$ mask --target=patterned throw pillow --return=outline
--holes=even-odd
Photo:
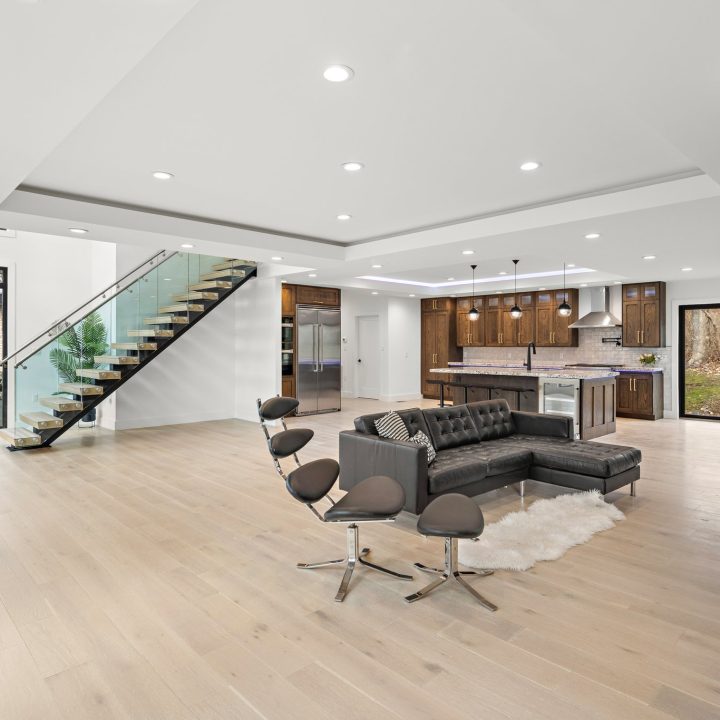
[[[397,412],[392,411],[375,421],[375,425],[380,437],[397,440],[407,441],[410,439],[408,430],[404,422]]]
[[[436,452],[433,446],[431,441],[423,431],[418,431],[414,436],[410,438],[410,441],[424,446],[427,448],[428,464],[429,466],[434,460],[436,456]]]

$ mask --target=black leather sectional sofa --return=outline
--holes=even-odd
[[[437,496],[451,491],[473,496],[516,482],[531,479],[582,490],[597,489],[604,495],[630,483],[634,495],[634,482],[640,475],[641,451],[635,448],[572,439],[572,421],[567,417],[512,411],[505,400],[490,400],[449,407],[398,411],[412,436],[420,429],[430,438],[437,452],[435,461],[428,467],[426,448],[416,443],[379,438],[374,422],[385,413],[361,416],[354,420],[355,430],[340,432],[340,488],[346,490],[371,475],[387,475],[399,481],[405,489],[406,499],[405,510],[418,514]]]

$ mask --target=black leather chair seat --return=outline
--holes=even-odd
[[[334,459],[320,459],[303,465],[291,472],[287,477],[287,488],[294,497],[303,503],[313,503],[325,496],[333,486],[339,475],[339,464]]]
[[[475,538],[482,533],[484,526],[484,519],[481,511],[477,504],[469,497],[456,493],[450,493],[441,496],[431,502],[420,516],[417,524],[418,532],[424,535],[453,538]]]
[[[324,519],[329,522],[348,522],[389,519],[399,513],[405,502],[405,494],[401,485],[392,478],[385,476],[373,476],[363,480],[348,491],[346,495],[324,514]]]
[[[640,449],[626,446],[619,446],[602,443],[578,440],[567,440],[534,436],[516,435],[512,437],[515,444],[531,449],[533,458],[532,462],[535,466],[601,478],[610,478],[636,466],[641,462],[642,456]]]
[[[278,458],[285,458],[297,452],[307,445],[314,435],[314,430],[303,428],[294,428],[277,433],[271,437],[270,444],[273,455]]]
[[[427,470],[429,493],[434,494],[442,493],[484,479],[487,475],[487,460],[479,452],[481,444],[468,444],[437,452],[436,458]]]

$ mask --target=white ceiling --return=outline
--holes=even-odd
[[[87,225],[95,239],[171,245],[179,237],[196,239],[198,250],[245,254],[263,261],[282,253],[289,272],[316,270],[318,281],[405,293],[407,288],[357,280],[357,275],[380,274],[432,283],[468,274],[471,261],[484,276],[512,268],[512,256],[521,258],[521,273],[557,270],[564,260],[597,271],[578,281],[688,277],[679,268],[690,265],[698,276],[720,276],[720,146],[715,138],[720,122],[720,53],[715,36],[720,20],[720,4],[714,0],[644,0],[585,3],[570,0],[458,0],[452,3],[412,0],[351,2],[347,0],[244,2],[232,0],[127,0],[120,6],[88,0],[7,0],[0,11],[10,42],[2,49],[4,66],[15,68],[0,132],[0,225],[65,234],[69,225]],[[321,77],[330,63],[350,64],[356,75],[350,83],[332,85]],[[363,172],[348,175],[339,165],[350,159],[366,163]],[[150,176],[158,168],[175,173],[173,181],[159,183]],[[527,158],[543,162],[534,174],[518,170]],[[447,288],[419,288],[417,294],[448,292]],[[591,230],[603,234],[599,242],[583,240]],[[652,265],[639,259],[650,251],[659,257]],[[354,217],[344,224],[334,218],[342,211]],[[459,254],[465,247],[476,250],[471,259]],[[525,287],[551,284],[526,280]],[[12,191],[19,184],[36,192]]]

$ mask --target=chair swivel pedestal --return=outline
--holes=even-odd
[[[418,519],[418,531],[425,536],[443,537],[445,542],[445,563],[442,569],[429,567],[415,562],[415,567],[424,572],[439,576],[434,581],[420,590],[406,597],[406,601],[411,603],[421,599],[448,581],[453,581],[473,596],[482,606],[491,611],[498,610],[497,606],[485,598],[465,580],[465,576],[487,576],[493,574],[493,570],[462,571],[458,569],[458,538],[475,539],[483,532],[484,522],[481,510],[472,499],[460,494],[453,493],[439,497],[430,504]]]
[[[412,581],[414,577],[390,570],[367,560],[370,548],[360,549],[359,534],[359,524],[375,522],[393,522],[405,503],[405,495],[402,486],[392,478],[384,476],[375,476],[367,478],[356,485],[335,503],[328,494],[339,476],[339,465],[335,460],[327,458],[300,465],[297,454],[313,437],[312,430],[299,428],[287,429],[284,418],[296,409],[299,403],[295,398],[275,397],[263,403],[258,399],[258,409],[261,423],[277,473],[285,480],[287,490],[295,499],[304,504],[324,523],[347,523],[347,550],[344,558],[313,563],[297,563],[298,569],[313,569],[336,566],[344,566],[345,570],[335,601],[341,602],[345,599],[353,572],[358,563],[366,567],[399,579]],[[290,456],[294,457],[297,467],[286,475],[279,461]],[[324,514],[320,514],[313,504],[325,498],[332,505]],[[268,432],[267,422],[280,420],[283,430],[273,435]]]

